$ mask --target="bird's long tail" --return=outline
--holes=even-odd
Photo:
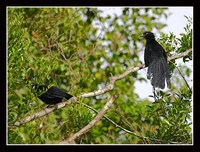
[[[167,87],[170,88],[171,88],[170,77],[170,73],[169,66],[165,58],[163,57],[158,58],[160,59],[153,60],[153,61],[148,67],[147,75],[147,79],[150,79],[151,81],[151,83],[153,87],[157,87],[163,89],[165,88],[165,81],[166,79]]]

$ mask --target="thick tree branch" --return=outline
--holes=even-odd
[[[114,101],[118,96],[119,95],[115,95],[111,97],[100,112],[97,115],[90,123],[76,133],[72,135],[72,136],[65,140],[59,143],[62,144],[68,144],[75,143],[75,140],[82,135],[86,133],[94,126],[95,126],[96,123],[101,120],[104,115],[108,110],[111,106]]]
[[[90,97],[100,95],[112,90],[114,87],[115,80],[116,81],[122,79],[129,75],[129,74],[137,71],[146,67],[142,64],[137,67],[133,67],[127,70],[123,73],[119,75],[115,76],[112,76],[108,79],[110,80],[108,84],[105,88],[97,90],[92,92],[84,93],[83,93],[79,96],[85,98]],[[26,117],[21,119],[21,120],[15,122],[14,125],[15,126],[19,126],[23,124],[31,121],[44,116],[56,110],[64,107],[69,104],[74,103],[72,102],[77,101],[77,98],[75,96],[67,101],[59,103],[54,107],[48,108],[46,108],[38,112]],[[168,62],[169,61],[181,58],[188,55],[191,51],[192,53],[192,49],[193,48],[189,49],[184,52],[177,55],[173,56],[169,58],[168,57]]]

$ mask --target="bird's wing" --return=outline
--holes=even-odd
[[[53,86],[47,91],[49,92],[47,92],[50,98],[65,98],[63,97],[68,98],[72,97],[72,96],[63,91],[58,88],[54,86]]]

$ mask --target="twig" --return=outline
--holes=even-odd
[[[187,86],[190,91],[191,93],[192,91],[189,85],[181,71],[177,66],[173,63],[180,74]]]
[[[60,144],[68,144],[75,143],[75,140],[82,135],[86,133],[94,126],[95,126],[96,123],[101,120],[104,115],[108,110],[114,101],[118,96],[119,95],[115,95],[111,97],[100,112],[97,115],[90,123],[76,133],[72,135],[72,136],[67,139],[60,142]]]

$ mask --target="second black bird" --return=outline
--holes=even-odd
[[[144,37],[146,40],[146,45],[144,55],[145,66],[148,67],[147,75],[147,79],[150,79],[151,81],[152,86],[155,88],[157,87],[163,89],[165,88],[165,80],[167,84],[167,86],[169,89],[171,85],[170,82],[170,73],[169,66],[167,62],[167,58],[166,53],[162,46],[156,41],[153,33],[148,31],[146,33],[145,31],[141,37]]]
[[[50,87],[45,93],[44,93],[39,96],[39,97],[44,103],[49,104],[55,104],[63,101],[61,100],[64,99],[64,98],[68,100],[69,99],[74,96],[71,96],[73,95],[68,94],[55,86]]]

